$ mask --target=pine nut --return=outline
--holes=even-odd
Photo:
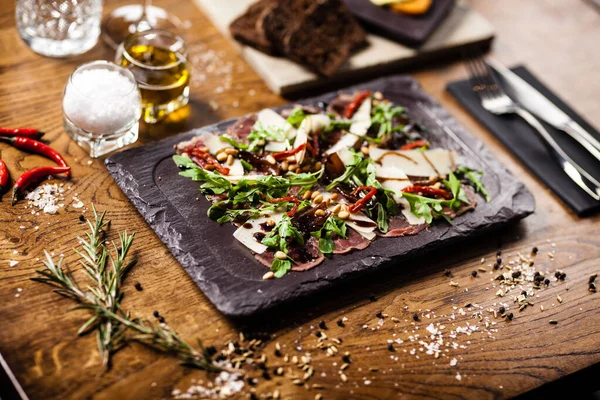
[[[338,193],[333,193],[330,198],[333,200],[337,200],[339,197]]]
[[[318,191],[314,191],[311,195],[311,199],[315,199],[316,197],[320,195],[320,194]]]
[[[288,259],[287,258],[287,254],[282,251],[277,251],[274,256],[279,259],[282,260]]]
[[[349,218],[350,214],[348,211],[343,210],[338,213],[338,217],[341,219],[345,220]]]
[[[283,161],[281,164],[281,168],[283,171],[287,171],[289,167],[289,163],[287,161]]]
[[[287,158],[286,160],[291,163],[295,163],[296,162],[296,158],[295,155],[292,155],[288,157]]]
[[[266,157],[266,161],[270,164],[272,165],[276,164],[276,162],[275,158],[271,155],[267,155]]]
[[[219,162],[223,162],[227,160],[228,156],[226,153],[222,152],[218,154],[217,154],[216,158]]]
[[[315,211],[315,215],[319,216],[323,216],[325,215],[325,211],[321,209]]]
[[[315,163],[314,168],[314,169],[318,171],[319,170],[321,169],[323,165],[322,162],[318,161],[320,162]]]
[[[289,164],[288,170],[291,171],[296,170],[298,168],[298,164]]]
[[[342,207],[341,204],[337,204],[333,209],[333,211],[332,209],[333,214],[338,214],[341,210]]]
[[[229,155],[229,154],[234,155],[236,155],[240,152],[236,149],[232,148],[225,148],[224,152]]]
[[[274,278],[274,272],[272,271],[268,271],[270,272],[265,273],[262,278],[264,280],[269,280]]]
[[[234,162],[234,158],[233,155],[229,154],[231,155],[227,155],[227,165],[231,166]]]
[[[271,219],[268,219],[266,222],[267,226],[271,226],[271,227],[275,225],[275,221]]]
[[[361,147],[361,152],[366,155],[370,154],[369,153],[369,148],[365,146]]]
[[[313,200],[314,203],[316,204],[320,204],[323,200],[323,196],[319,194],[319,195],[316,196]]]
[[[307,190],[303,195],[302,197],[304,201],[305,200],[306,200],[310,198],[312,193],[310,190]]]

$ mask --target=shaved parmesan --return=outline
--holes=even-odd
[[[384,167],[394,167],[402,169],[406,175],[411,176],[427,177],[436,176],[445,176],[454,171],[459,160],[456,152],[442,149],[424,150],[393,150],[381,149],[371,145],[370,154],[371,158],[378,162]]]
[[[382,182],[382,186],[387,189],[391,190],[395,193],[392,194],[393,199],[398,203],[403,199],[401,193],[403,189],[407,187],[412,186],[411,182],[407,180],[387,180]]]
[[[351,164],[354,160],[354,156],[352,152],[348,149],[342,149],[336,152],[340,160],[346,167]]]
[[[222,140],[220,136],[209,132],[203,132],[200,136],[201,140],[204,145],[208,149],[209,153],[214,155],[220,150],[226,148],[232,148],[233,146],[226,142]]]
[[[377,178],[388,179],[409,180],[407,176],[402,169],[396,167],[384,166],[379,165],[375,163],[376,175]]]
[[[243,224],[234,232],[233,236],[239,241],[255,253],[260,254],[264,253],[268,247],[257,241],[254,235],[259,232],[264,232],[260,225],[264,223],[269,219],[271,219],[277,223],[282,217],[284,213],[275,213],[269,212],[267,214],[254,219],[249,220]]]
[[[341,150],[346,150],[353,147],[356,143],[358,141],[358,137],[352,134],[346,134],[341,137],[338,141],[325,152],[326,155],[330,155],[337,152]]]
[[[269,141],[266,145],[264,149],[269,152],[282,152],[288,150],[288,142],[276,141]]]
[[[273,110],[269,109],[265,109],[260,111],[257,115],[257,122],[259,122],[263,129],[267,130],[271,134],[281,137],[284,139],[290,139],[294,137],[296,133],[296,131],[294,127],[286,121],[283,117]]]
[[[420,225],[425,223],[425,218],[423,217],[419,217],[412,213],[411,208],[410,210],[410,205],[406,199],[402,198],[398,203],[403,206],[402,210],[401,211],[407,220],[411,225]]]
[[[329,117],[325,115],[318,114],[316,115],[309,115],[303,120],[297,132],[293,147],[295,149],[302,145],[306,145],[308,141],[308,137],[311,132],[317,133],[325,129],[330,125],[331,121]],[[298,164],[302,164],[306,152],[306,148],[296,153],[296,159]]]
[[[352,121],[349,132],[360,137],[365,136],[367,132],[371,125],[371,99],[367,97],[360,106],[353,116]]]
[[[363,102],[354,115],[352,119],[352,123],[349,130],[350,133],[346,134],[339,139],[337,142],[324,153],[328,155],[338,152],[343,149],[348,149],[354,146],[360,137],[365,136],[371,125],[371,99],[369,98]]]
[[[225,164],[224,166],[230,170],[229,175],[234,176],[239,176],[244,175],[244,170],[243,165],[240,159],[234,159],[234,163],[230,166]]]
[[[369,240],[371,240],[376,237],[375,228],[378,226],[375,222],[363,214],[361,213],[352,213],[346,222],[346,225],[353,229],[363,236]],[[357,222],[367,223],[370,226],[360,226]]]

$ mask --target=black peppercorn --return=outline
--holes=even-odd
[[[383,319],[384,317],[381,311],[379,311],[376,315],[377,318]]]
[[[477,277],[478,272],[475,270],[474,269],[471,273],[472,278],[473,277]]]
[[[268,380],[272,379],[271,378],[271,377],[267,370],[263,371],[262,375],[263,379]]]
[[[499,250],[496,252],[496,256],[499,257],[501,256],[502,252],[503,251]]]
[[[547,277],[544,281],[545,284],[548,285],[549,285],[550,281]]]
[[[508,320],[512,321],[514,317],[513,313],[509,313],[507,316]]]
[[[516,271],[512,273],[512,278],[517,278],[521,276],[521,271]]]
[[[349,355],[345,354],[342,357],[342,361],[345,363],[351,363],[351,360]]]
[[[388,343],[387,347],[390,352],[396,351],[395,350],[395,349],[392,343]]]
[[[340,319],[337,321],[337,325],[341,327],[344,327],[345,326],[342,319]]]
[[[154,312],[153,310],[153,315],[156,319],[157,318],[161,315],[160,314],[156,309]]]
[[[319,323],[319,327],[324,330],[328,329],[327,328],[326,324],[324,320],[321,320]]]
[[[274,355],[276,355],[274,356],[281,357],[281,353],[280,350],[276,349],[275,348]]]
[[[504,314],[505,310],[505,307],[504,306],[500,306],[499,310],[498,310],[500,314]]]
[[[449,277],[453,274],[452,273],[450,269],[446,269],[444,272],[444,275],[448,277]]]
[[[532,249],[532,254],[536,255],[538,252],[539,250],[535,245]]]
[[[140,291],[144,290],[143,289],[142,285],[138,282],[136,282],[134,286],[136,290]]]
[[[413,320],[415,321],[419,321],[419,317],[417,313],[414,313],[413,316]]]
[[[493,269],[498,270],[500,268],[500,264],[496,263],[493,265]]]

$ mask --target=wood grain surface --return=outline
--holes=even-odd
[[[204,372],[180,367],[175,359],[133,344],[116,354],[112,370],[103,373],[93,337],[77,338],[76,331],[85,318],[84,312],[66,312],[72,304],[52,293],[48,287],[30,281],[45,248],[64,258],[76,270],[75,237],[85,230],[77,221],[82,211],[72,206],[74,196],[109,212],[113,230],[135,231],[139,262],[126,281],[124,306],[149,319],[155,309],[190,343],[197,337],[219,347],[238,337],[238,330],[265,330],[275,337],[265,348],[271,368],[286,364],[271,354],[277,341],[288,355],[298,354],[297,346],[312,353],[315,376],[308,382],[324,387],[308,391],[283,377],[261,382],[256,388],[257,394],[279,391],[282,398],[304,399],[321,393],[325,399],[432,398],[462,398],[485,399],[512,397],[589,370],[600,362],[600,294],[587,291],[589,274],[600,273],[600,217],[580,219],[573,215],[444,91],[447,81],[465,76],[462,64],[439,65],[413,73],[423,86],[475,135],[479,137],[536,196],[537,212],[519,225],[486,235],[473,243],[413,262],[414,266],[397,273],[393,267],[289,309],[251,321],[238,322],[225,319],[208,302],[110,178],[101,160],[92,160],[62,131],[61,92],[68,75],[79,63],[96,59],[112,59],[112,53],[101,44],[86,55],[67,60],[54,60],[35,55],[19,40],[14,23],[14,1],[0,3],[0,126],[34,126],[44,130],[51,145],[65,155],[73,168],[73,180],[66,183],[65,206],[57,215],[33,214],[23,201],[11,208],[7,199],[0,204],[0,351],[32,399],[138,399],[171,398],[174,388],[185,392],[192,383],[209,378]],[[493,22],[499,34],[493,54],[504,63],[523,62],[594,124],[600,127],[598,105],[600,57],[596,39],[600,34],[600,15],[584,2],[568,0],[504,1],[473,0],[469,3]],[[154,1],[190,23],[185,35],[195,67],[191,106],[163,124],[142,127],[141,143],[149,142],[196,127],[286,102],[272,93],[190,1],[158,0]],[[512,323],[498,319],[493,338],[479,331],[453,339],[459,346],[437,359],[423,352],[408,338],[417,327],[422,336],[430,322],[461,326],[475,320],[456,311],[467,303],[497,308],[498,299],[488,272],[473,278],[470,272],[490,262],[499,248],[507,261],[519,252],[528,255],[533,245],[541,249],[535,264],[544,271],[564,270],[567,274],[565,282],[553,282],[532,301],[536,305],[516,314]],[[338,373],[342,360],[314,349],[317,342],[314,332],[322,319],[328,325],[327,336],[343,338],[339,352],[350,351],[353,362],[345,372],[349,381],[342,382]],[[0,144],[0,157],[7,163],[13,178],[26,170],[48,161]],[[404,339],[391,354],[387,348],[387,339]],[[106,1],[105,12],[130,1]],[[377,312],[390,314],[379,328]],[[139,293],[132,286],[137,280],[145,289]],[[441,275],[445,268],[452,269],[453,278]],[[348,318],[343,328],[336,325],[337,319]],[[420,322],[411,320],[414,312],[422,314]],[[557,319],[558,325],[549,325],[548,319]],[[448,316],[455,312],[456,320],[448,321]],[[457,358],[457,365],[449,366],[452,358]],[[460,286],[449,286],[450,278]],[[9,260],[19,261],[10,268]]]

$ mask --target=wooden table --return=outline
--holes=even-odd
[[[352,294],[340,289],[290,311],[281,322],[266,317],[259,321],[277,337],[265,349],[270,358],[277,340],[291,355],[297,345],[312,351],[316,374],[309,382],[323,385],[323,389],[307,391],[282,377],[259,384],[256,393],[268,393],[278,389],[283,398],[312,398],[319,392],[326,398],[510,398],[558,380],[551,390],[560,390],[566,380],[593,370],[600,359],[600,293],[592,294],[586,288],[589,275],[600,272],[600,216],[579,220],[444,91],[447,82],[466,75],[460,62],[413,72],[424,88],[497,154],[498,158],[535,193],[537,212],[515,227],[492,233],[475,242],[428,259],[416,260],[414,267],[366,278]],[[65,312],[72,304],[52,293],[48,287],[29,280],[40,266],[43,249],[66,255],[64,261],[76,269],[73,236],[83,234],[84,227],[77,222],[82,210],[72,207],[72,196],[109,213],[114,229],[135,231],[139,261],[126,282],[124,306],[149,319],[155,308],[190,343],[197,337],[209,344],[221,346],[238,337],[237,325],[218,314],[112,181],[101,160],[91,160],[62,129],[61,94],[68,75],[76,66],[88,60],[112,58],[112,53],[101,44],[84,56],[66,60],[47,59],[34,54],[19,40],[14,23],[14,1],[0,4],[0,126],[34,126],[44,130],[51,145],[65,155],[74,169],[64,207],[57,215],[33,214],[24,201],[12,208],[7,200],[0,203],[0,351],[31,398],[149,399],[170,397],[173,389],[187,390],[194,379],[207,379],[204,372],[180,367],[174,358],[133,345],[116,354],[113,369],[103,374],[93,336],[78,338],[75,333],[85,317],[84,312]],[[581,0],[495,1],[472,0],[472,5],[494,23],[499,34],[493,54],[505,63],[523,62],[594,124],[599,127],[600,59],[596,44],[600,33],[600,15]],[[456,339],[460,348],[439,359],[406,351],[419,346],[409,341],[413,312],[430,310],[438,315],[447,314],[469,302],[491,307],[498,301],[487,273],[473,279],[469,273],[481,266],[480,259],[492,260],[496,252],[528,254],[533,246],[540,247],[539,266],[552,272],[559,268],[568,273],[566,283],[554,283],[535,300],[536,306],[516,314],[513,322],[499,321],[494,340],[476,332]],[[286,103],[272,93],[190,1],[156,0],[157,4],[190,21],[186,37],[197,68],[204,64],[207,80],[194,83],[189,117],[142,129],[142,142],[151,142],[166,136],[270,106]],[[337,373],[342,360],[313,349],[317,341],[312,328],[325,319],[330,337],[343,337],[340,351],[349,351],[354,361],[346,372],[349,382],[343,383]],[[13,177],[45,161],[0,144],[0,157],[6,161]],[[379,330],[363,329],[363,325],[377,326],[379,310],[400,319],[396,325],[388,319]],[[390,358],[386,342],[395,333],[405,341]],[[460,287],[451,287],[440,272],[449,267]],[[213,71],[206,61],[230,68],[231,75]],[[105,12],[130,1],[106,1]],[[337,319],[347,317],[346,328],[336,326]],[[132,288],[137,280],[144,286],[141,293]],[[417,323],[423,333],[428,320]],[[370,292],[376,295],[374,303],[367,299]],[[464,324],[471,316],[457,316]],[[459,362],[455,367],[448,363],[453,357]],[[549,325],[548,319],[557,319],[558,325]],[[545,254],[555,250],[553,261]],[[19,261],[11,268],[8,260]],[[270,360],[273,367],[282,360]]]

